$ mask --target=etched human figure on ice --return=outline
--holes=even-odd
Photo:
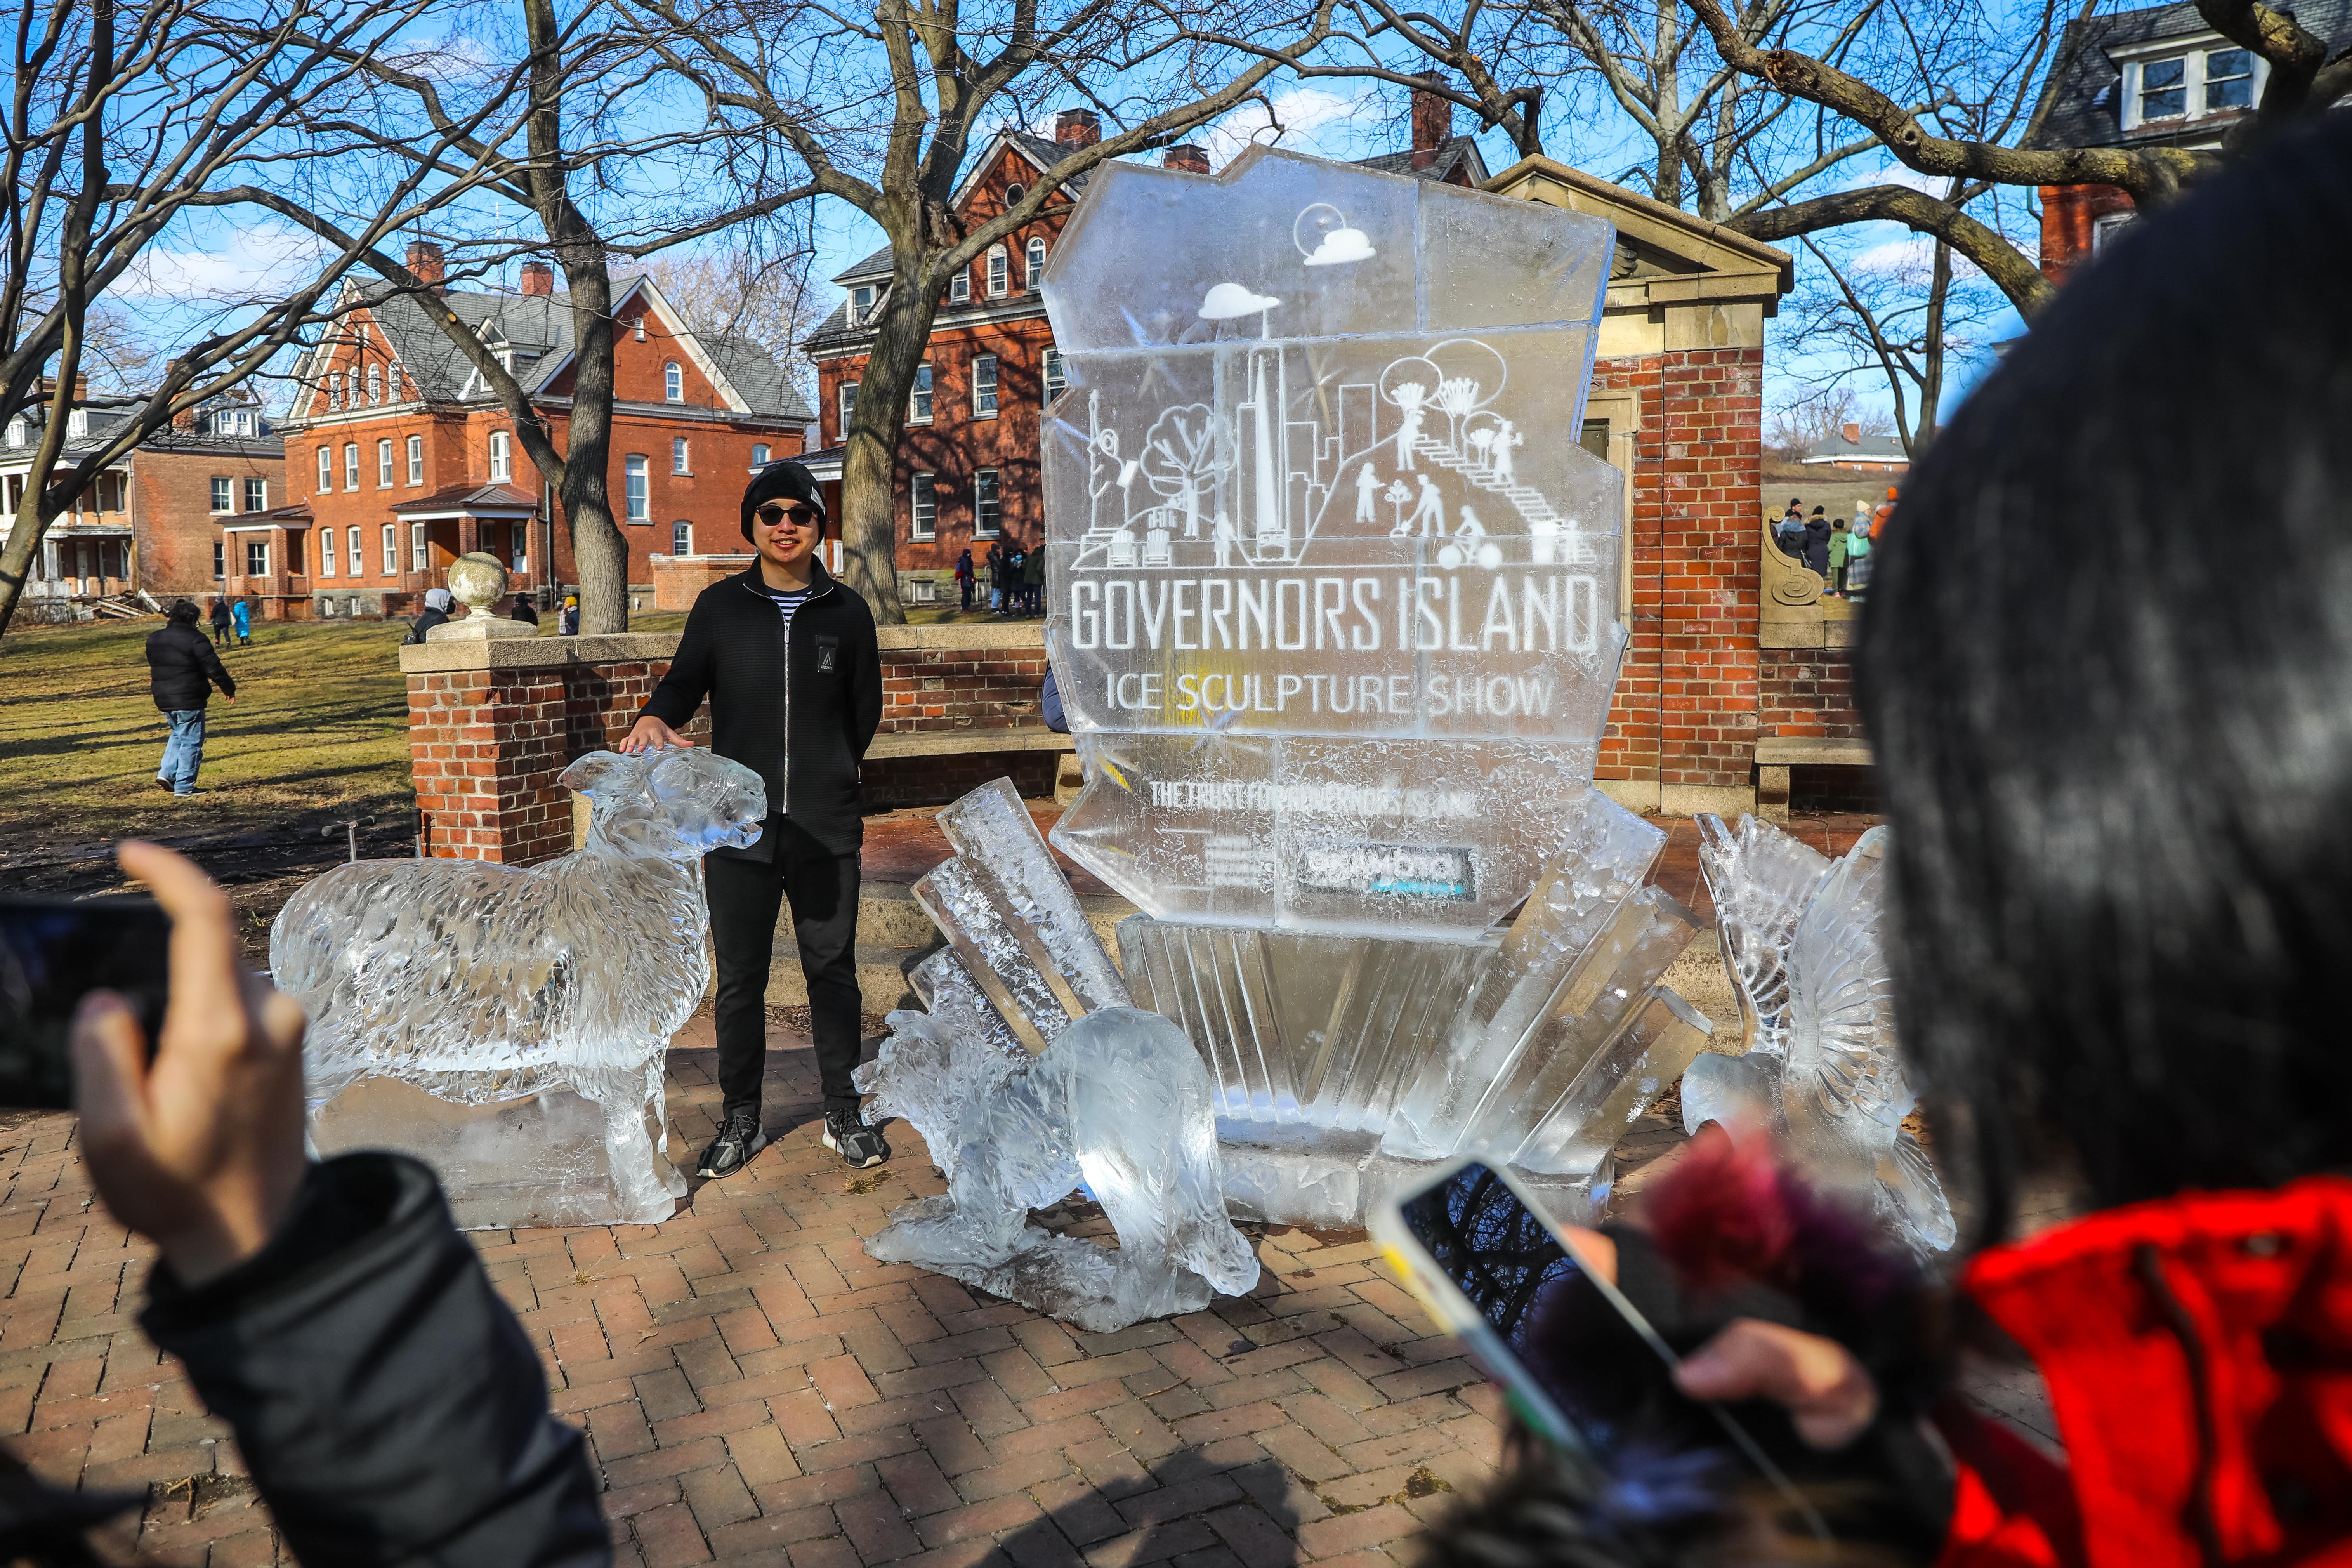
[[[1230,567],[1232,552],[1237,541],[1236,531],[1228,515],[1221,510],[1215,515],[1213,529],[1216,568],[1224,569]]]
[[[1376,524],[1376,502],[1379,487],[1379,481],[1372,465],[1369,462],[1362,465],[1357,479],[1358,502],[1354,521],[1360,524]]]
[[[1515,462],[1512,454],[1513,448],[1525,444],[1525,433],[1517,431],[1512,421],[1502,420],[1493,436],[1490,459],[1494,479],[1499,485],[1509,486],[1516,483]]]
[[[1420,438],[1425,412],[1423,405],[1424,389],[1419,384],[1406,383],[1394,388],[1393,400],[1402,411],[1403,417],[1396,437],[1398,468],[1409,471],[1414,469],[1414,447]]]
[[[1465,504],[1460,510],[1460,525],[1455,533],[1455,537],[1466,540],[1483,539],[1487,532],[1471,507]]]
[[[1412,521],[1419,525],[1419,532],[1424,537],[1441,536],[1445,532],[1443,499],[1432,479],[1425,472],[1418,475],[1420,491]]]

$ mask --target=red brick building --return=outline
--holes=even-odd
[[[2033,148],[2158,145],[2212,151],[2260,100],[2268,77],[2267,62],[2212,31],[2192,3],[2084,16],[2067,25],[2038,110],[2039,131],[2025,144]],[[2116,186],[2042,186],[2041,267],[2053,283],[2063,283],[2135,216],[2133,198]],[[2330,58],[2352,41],[2352,0],[2305,0],[2292,12],[2300,25],[2323,40]]]
[[[100,598],[143,594],[162,604],[183,595],[199,599],[225,591],[228,548],[225,528],[242,519],[267,513],[285,501],[282,442],[250,394],[218,397],[153,436],[108,469],[75,509],[51,524],[34,563],[21,612],[37,620],[62,620],[87,616]],[[0,437],[0,497],[12,516],[20,500],[41,432],[40,412],[35,409],[10,422]],[[65,450],[68,460],[100,448],[124,415],[98,407],[73,410]]]
[[[1038,286],[1050,253],[1087,180],[1081,173],[1057,180],[1057,195],[1033,223],[991,248],[950,286],[940,307],[910,406],[895,476],[896,559],[902,599],[914,604],[953,598],[953,564],[966,547],[981,561],[992,541],[1023,549],[1042,540],[1041,425],[1044,407],[1063,391],[1062,371]],[[819,370],[819,447],[809,462],[837,504],[842,444],[873,335],[870,326],[889,281],[893,253],[886,247],[835,277],[846,298],[803,343]],[[1076,151],[1099,142],[1099,121],[1091,110],[1061,112],[1053,141],[1022,132],[1001,132],[982,153],[951,203],[958,219],[972,227],[995,219]],[[1450,104],[1432,95],[1415,95],[1412,149],[1360,161],[1367,166],[1470,186],[1486,176],[1474,138],[1452,136]],[[1167,166],[1210,173],[1206,153],[1185,145],[1166,153]]]
[[[352,288],[339,331],[296,364],[299,393],[286,423],[289,504],[232,530],[230,589],[262,595],[277,615],[408,614],[457,555],[485,550],[509,561],[516,585],[551,599],[578,577],[560,506],[522,450],[504,405],[411,296],[384,285]],[[650,604],[656,560],[740,551],[737,512],[748,473],[764,462],[802,453],[811,416],[783,366],[747,339],[697,335],[650,281],[642,278],[618,284],[610,497],[628,543],[632,600]],[[566,437],[574,365],[570,298],[554,290],[551,266],[525,261],[517,293],[440,290],[440,297],[515,374],[548,422],[560,450]],[[436,283],[445,267],[438,247],[418,241],[408,249],[410,269]]]

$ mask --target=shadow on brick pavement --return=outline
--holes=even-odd
[[[557,1412],[586,1431],[623,1563],[759,1563],[805,1568],[972,1565],[1258,1568],[1311,1561],[1388,1568],[1452,1491],[1489,1472],[1501,1446],[1501,1403],[1414,1307],[1361,1237],[1277,1230],[1256,1240],[1266,1272],[1251,1296],[1113,1335],[1089,1335],[932,1275],[866,1258],[860,1244],[900,1201],[941,1188],[919,1139],[896,1124],[890,1166],[852,1173],[817,1142],[819,1095],[805,1039],[772,1030],[766,1104],[775,1146],[731,1181],[698,1184],[687,1208],[666,1225],[476,1234],[480,1257],[542,1353]],[[144,1512],[112,1537],[159,1563],[215,1565],[275,1563],[283,1554],[226,1433],[135,1326],[138,1299],[151,1255],[93,1202],[69,1116],[50,1112],[0,1121],[0,1436],[40,1475],[58,1483],[147,1490]],[[672,1156],[684,1163],[712,1132],[717,1100],[707,1014],[680,1035],[671,1058]],[[1099,1217],[1076,1208],[1061,1217],[1077,1230],[1099,1229]]]

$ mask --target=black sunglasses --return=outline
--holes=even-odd
[[[757,509],[756,516],[761,523],[772,527],[788,519],[797,527],[809,527],[818,521],[819,515],[814,510],[804,505],[787,508],[771,502]]]

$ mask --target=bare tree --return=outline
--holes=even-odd
[[[147,379],[154,350],[130,344],[123,310],[110,303],[151,249],[194,210],[233,201],[231,184],[265,166],[283,171],[320,154],[289,132],[304,112],[349,79],[340,58],[382,49],[425,10],[430,0],[285,0],[246,27],[267,47],[236,47],[211,0],[16,0],[5,148],[6,266],[0,282],[0,420],[24,416],[39,426],[29,473],[0,556],[0,630],[12,619],[47,530],[115,463],[180,415],[249,377],[332,313],[322,302],[363,247],[418,218],[430,204],[415,180],[389,180],[352,226],[351,243],[320,255],[309,283],[278,297],[220,300],[167,352],[162,371]],[[95,379],[111,416],[101,429],[79,433],[85,379]],[[465,189],[470,173],[459,165],[442,183],[444,194]],[[424,154],[440,158],[449,146],[426,139]]]
[[[1814,261],[1799,290],[1782,308],[1783,342],[1815,363],[1810,379],[1825,389],[1859,374],[1882,379],[1890,395],[1892,427],[1913,461],[1924,457],[1937,430],[1940,405],[1954,361],[1983,346],[1982,332],[2000,312],[2000,300],[1975,280],[1958,277],[1951,247],[1931,237],[1842,260],[1810,237],[1803,241]]]
[[[826,313],[809,279],[812,250],[804,244],[793,245],[774,254],[750,239],[738,237],[714,248],[656,256],[647,262],[646,271],[698,336],[712,340],[738,338],[756,345],[784,368],[806,402],[814,403],[815,390],[813,368],[798,346]]]
[[[752,191],[800,183],[856,209],[879,226],[893,251],[893,275],[871,318],[875,334],[846,437],[844,486],[845,576],[887,625],[904,620],[896,585],[892,495],[895,457],[936,310],[951,274],[1066,197],[1061,183],[1114,158],[1172,144],[1255,96],[1272,75],[1306,58],[1328,36],[1333,0],[1302,0],[1294,13],[1228,0],[1069,0],[1052,19],[1041,18],[1033,0],[875,0],[862,6],[805,5],[791,0],[627,0],[659,30],[657,46],[679,74],[700,89],[710,116],[742,129],[740,174]],[[1072,153],[1001,216],[967,228],[950,207],[969,155],[997,124],[1026,124],[1055,98],[1087,102],[1120,129]]]
[[[1865,434],[1885,434],[1890,426],[1885,416],[1866,408],[1858,395],[1841,380],[1809,389],[1804,395],[1775,410],[1768,419],[1764,440],[1768,449],[1785,461],[1794,461],[1817,446],[1841,434],[1851,424]]]

